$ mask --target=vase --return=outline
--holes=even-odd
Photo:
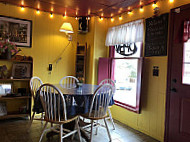
[[[13,54],[9,51],[7,51],[6,55],[6,59],[11,59],[11,56]]]

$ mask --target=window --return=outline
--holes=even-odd
[[[184,54],[183,61],[183,67],[182,82],[183,84],[187,84],[190,85],[190,40],[188,40],[188,41],[184,43],[184,47],[183,51],[184,49],[183,53],[184,51],[183,56]]]
[[[112,62],[111,63],[111,78],[115,81],[116,85],[116,91],[114,97],[116,104],[127,109],[131,110],[135,112],[139,112],[140,100],[141,77],[142,67],[142,59],[141,54],[143,38],[144,28],[144,22],[142,19],[134,21],[125,24],[109,28],[108,31],[105,44],[110,47],[110,57]],[[115,50],[112,50],[114,46]],[[109,77],[109,72],[108,75]]]
[[[142,60],[141,56],[142,44],[141,42],[137,42],[137,43],[131,45],[131,49],[132,47],[134,50],[134,45],[136,45],[137,49],[136,53],[132,55],[128,56],[121,55],[121,53],[118,53],[116,49],[114,58],[112,58],[113,65],[112,70],[113,68],[113,74],[112,79],[114,79],[116,86],[116,91],[114,97],[114,98],[116,105],[120,106],[133,111],[135,112],[139,112],[140,94],[141,75],[142,69]],[[117,47],[114,48],[117,49]],[[123,52],[123,51],[124,50],[120,51]]]

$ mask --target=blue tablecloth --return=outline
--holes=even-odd
[[[91,103],[93,95],[95,91],[98,87],[98,85],[83,84],[82,87],[78,88],[68,89],[62,88],[62,87],[58,85],[54,85],[60,89],[64,96],[67,108],[67,116],[73,116],[88,113]],[[38,91],[34,101],[33,111],[37,113],[41,113],[43,112],[43,108],[40,99],[39,91]],[[114,102],[113,98],[112,98],[109,105],[111,105],[110,106],[114,104]]]

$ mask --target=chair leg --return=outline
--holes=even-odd
[[[30,125],[28,129],[28,131],[29,133],[32,125],[33,119],[34,121],[35,112],[33,112],[33,114],[29,125]]]
[[[41,119],[44,119],[44,116],[42,111],[41,115]],[[41,124],[43,125],[43,120],[41,120]]]
[[[82,142],[80,129],[79,124],[79,119],[78,117],[75,121],[78,134],[79,138],[79,141]]]
[[[98,126],[99,128],[98,124],[98,120],[97,119],[96,126],[96,131],[95,135],[97,135],[98,131]]]
[[[46,128],[48,123],[47,121],[44,126],[43,130],[41,134],[39,142],[41,142],[42,139]]]
[[[91,133],[90,138],[90,142],[92,142],[93,129],[94,124],[93,126],[93,120],[91,120]]]
[[[61,124],[60,127],[60,142],[63,142],[63,137],[62,139],[63,133],[63,124]]]
[[[108,107],[108,110],[109,116],[113,126],[113,130],[115,130],[115,126],[112,116],[110,109]]]
[[[104,117],[104,121],[107,131],[110,142],[112,141],[111,137],[107,123],[105,118]]]

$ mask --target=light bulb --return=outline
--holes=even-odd
[[[53,18],[53,13],[50,13],[50,18]]]
[[[39,15],[40,14],[40,10],[38,9],[37,8],[36,14]]]
[[[139,12],[144,12],[144,9],[142,5],[139,10],[141,11]]]
[[[24,11],[24,6],[21,6],[21,11]]]
[[[156,1],[154,1],[152,5],[153,8],[157,7]]]
[[[114,18],[111,18],[111,22],[115,21],[114,20]]]
[[[122,16],[119,16],[119,20],[122,20]]]
[[[173,0],[169,0],[170,3],[173,3],[175,1]]]

